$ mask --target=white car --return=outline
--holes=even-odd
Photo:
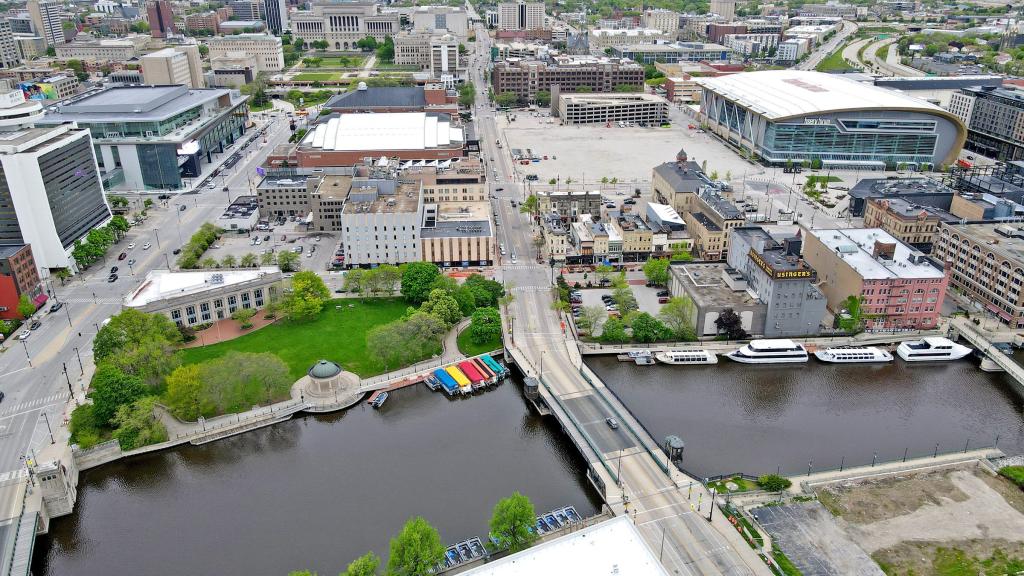
[[[31,334],[31,330],[25,329],[27,330],[24,330],[18,334],[17,339],[21,340],[25,340],[28,339]]]
[[[512,263],[516,263],[517,262],[517,258],[516,254],[513,253],[511,256],[511,261]]]
[[[148,243],[143,244],[142,248],[143,250],[147,250],[151,248],[151,244],[147,242]]]
[[[131,244],[130,242],[127,246],[128,249],[134,249],[136,245],[133,241]]]

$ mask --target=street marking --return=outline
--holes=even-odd
[[[59,401],[62,402],[67,399],[68,394],[64,393],[56,393],[46,397],[16,404],[0,413],[0,417],[5,419],[29,412],[39,408],[44,407]]]
[[[26,366],[17,370],[16,370],[0,375],[0,378],[11,375],[15,374],[24,370],[28,370],[30,368]]]
[[[0,474],[0,483],[3,483],[13,479],[19,479],[28,477],[28,472],[26,468],[19,468],[19,469],[8,471]]]

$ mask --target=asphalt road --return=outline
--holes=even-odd
[[[805,70],[814,70],[817,65],[824,59],[837,50],[838,48],[847,38],[858,30],[859,26],[855,23],[851,21],[843,21],[843,28],[834,35],[829,41],[815,49],[807,59],[793,67],[794,69]]]
[[[627,425],[613,431],[604,421],[614,415],[608,403],[598,396],[601,392],[586,382],[577,370],[579,356],[572,353],[576,346],[562,331],[559,317],[551,309],[552,270],[546,265],[537,263],[537,254],[532,242],[534,232],[528,219],[509,203],[512,199],[523,200],[523,189],[516,179],[509,155],[499,153],[494,141],[500,137],[495,126],[493,111],[486,103],[486,89],[481,73],[487,62],[483,55],[489,54],[489,39],[483,27],[478,24],[476,54],[471,63],[471,77],[477,88],[478,104],[474,110],[494,199],[499,241],[506,247],[507,255],[499,260],[499,277],[515,297],[510,307],[514,343],[526,355],[533,366],[540,366],[543,379],[563,401],[576,421],[583,423],[583,430],[604,453],[604,458],[620,467],[624,493],[632,495],[628,510],[650,547],[658,552],[670,573],[730,576],[758,573],[765,567],[748,550],[743,551],[694,512],[673,482],[646,453],[635,449],[641,442]]]
[[[287,140],[289,133],[287,118],[278,119],[264,118],[254,129],[268,122],[267,143],[255,142],[244,151],[236,165],[218,178],[216,191],[208,189],[174,196],[166,207],[156,206],[150,209],[147,221],[129,231],[124,239],[111,248],[105,261],[76,276],[63,286],[56,277],[46,281],[53,293],[45,308],[36,314],[43,324],[24,341],[12,339],[3,345],[0,355],[0,389],[6,395],[0,406],[0,482],[25,474],[24,458],[45,443],[65,441],[68,435],[64,421],[74,406],[67,403],[72,390],[80,397],[91,370],[92,341],[101,323],[120,310],[123,295],[138,287],[150,269],[165,268],[174,261],[173,250],[181,245],[205,222],[215,220],[228,204],[228,197],[248,192],[255,181],[255,169],[273,147]],[[16,515],[19,504],[10,498],[14,491],[0,490],[0,521]],[[44,312],[55,300],[64,303],[63,309],[51,314]],[[119,266],[118,281],[107,282],[110,266]],[[220,159],[228,158],[237,146],[221,155]],[[121,252],[128,252],[126,260],[117,260]],[[136,259],[135,265],[127,266],[128,259]],[[151,243],[151,249],[143,250],[145,243]],[[229,186],[229,193],[223,192],[222,186]],[[132,249],[126,248],[131,242],[137,245]]]

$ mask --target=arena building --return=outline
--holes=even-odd
[[[834,75],[810,71],[778,70],[735,74],[721,77],[696,79],[702,90],[700,119],[713,132],[732,144],[750,152],[769,165],[810,162],[824,167],[875,170],[904,168],[928,170],[955,162],[967,136],[966,126],[955,115],[923,100]]]

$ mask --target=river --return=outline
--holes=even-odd
[[[516,383],[507,382],[487,393],[453,401],[420,385],[395,392],[381,411],[361,404],[343,414],[302,418],[202,446],[188,446],[101,467],[83,474],[75,513],[52,522],[50,535],[38,538],[32,570],[36,576],[106,574],[213,574],[286,575],[290,570],[309,569],[336,575],[354,558],[370,550],[384,556],[390,539],[410,516],[421,515],[437,527],[446,545],[473,536],[486,537],[491,510],[497,500],[517,490],[531,497],[539,513],[570,504],[586,517],[601,507],[596,492],[585,481],[585,463],[557,427],[530,412]]]
[[[878,461],[902,459],[905,449],[910,456],[932,455],[938,442],[940,452],[991,446],[999,435],[999,447],[1009,454],[1024,453],[1024,404],[1004,374],[980,372],[976,360],[911,365],[898,359],[885,365],[829,365],[812,359],[807,365],[742,365],[723,359],[713,366],[638,366],[608,356],[588,358],[588,363],[660,443],[666,435],[676,434],[686,442],[683,467],[701,476],[741,472],[758,475],[766,473],[806,473],[809,463],[814,471],[870,463],[877,452]]]

